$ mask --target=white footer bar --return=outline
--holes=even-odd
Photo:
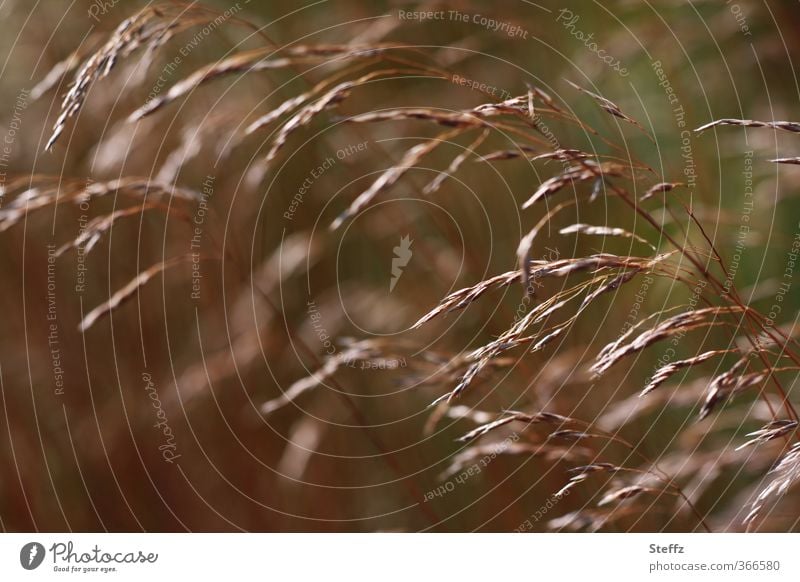
[[[459,582],[514,579],[523,580],[565,580],[594,579],[622,581],[643,581],[756,579],[762,581],[800,580],[800,538],[788,534],[386,534],[5,534],[0,537],[0,580],[146,580],[167,580],[169,576],[196,576],[201,580],[227,576],[229,580],[270,580],[379,581],[455,580]]]

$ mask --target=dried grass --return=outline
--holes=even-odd
[[[380,365],[405,357],[411,361],[404,384],[419,390],[435,387],[438,392],[424,431],[434,439],[442,419],[479,424],[457,440],[466,447],[455,456],[442,478],[497,450],[496,438],[513,428],[525,438],[501,449],[503,454],[524,455],[545,463],[579,462],[566,485],[555,493],[559,499],[575,486],[603,479],[612,483],[596,488],[597,506],[570,511],[548,523],[549,528],[595,531],[628,518],[642,520],[665,495],[677,498],[676,517],[689,508],[695,520],[685,527],[709,527],[696,505],[710,485],[696,476],[701,472],[715,478],[742,458],[732,451],[746,449],[763,461],[774,440],[796,438],[797,414],[778,374],[797,371],[800,361],[791,329],[781,328],[722,284],[724,260],[694,211],[673,197],[664,196],[665,212],[680,228],[672,230],[638,203],[682,187],[636,159],[626,143],[614,143],[539,88],[531,87],[523,95],[470,107],[393,106],[343,116],[344,126],[359,133],[375,123],[424,124],[444,129],[405,151],[330,224],[334,231],[396,185],[443,144],[462,139],[468,144],[422,191],[423,196],[441,191],[470,158],[482,163],[521,159],[545,168],[550,160],[562,163],[519,206],[533,213],[546,204],[539,219],[529,218],[510,264],[518,268],[493,275],[449,294],[413,324],[414,331],[445,314],[467,308],[490,293],[521,283],[526,311],[471,349],[419,347],[417,341],[390,339],[337,340],[337,351],[258,409],[265,418],[334,381],[343,368],[356,362]],[[405,47],[380,41],[394,26],[381,25],[346,44],[305,44],[277,50],[271,45],[237,53],[201,67],[134,111],[128,119],[138,122],[212,82],[230,75],[308,68],[298,75],[309,88],[286,98],[246,124],[244,130],[227,141],[243,147],[247,137],[276,124],[252,176],[260,181],[294,136],[349,99],[356,88],[369,98],[371,83],[383,79],[452,79],[451,72],[399,56]],[[639,318],[599,349],[590,363],[581,355],[595,352],[595,345],[566,346],[582,356],[567,364],[530,358],[560,388],[590,374],[594,380],[666,340],[681,341],[688,332],[706,330],[705,337],[690,336],[692,356],[660,364],[644,387],[627,375],[612,401],[596,406],[597,422],[582,422],[578,414],[602,387],[586,382],[586,395],[543,395],[541,387],[527,387],[551,412],[511,411],[500,414],[453,403],[476,381],[503,370],[510,384],[527,382],[534,374],[528,368],[514,376],[509,372],[532,353],[549,348],[579,321],[592,317],[590,309],[601,296],[619,291],[640,275],[692,290],[702,281],[698,305],[674,315],[679,305],[646,305]],[[176,185],[188,161],[203,157],[203,145],[236,120],[222,116],[186,125],[179,143],[166,157],[156,179],[129,177],[97,182],[41,175],[11,177],[1,191],[0,231],[15,226],[37,210],[119,195],[132,204],[92,218],[79,235],[57,249],[57,257],[73,248],[89,252],[119,221],[155,210],[183,219],[202,198],[197,191]],[[135,53],[144,53],[135,66],[146,73],[155,53],[179,33],[212,22],[219,14],[195,3],[166,2],[147,7],[117,26],[103,45],[98,37],[57,64],[32,91],[34,98],[42,96],[72,71],[76,72],[45,148],[51,150],[71,120],[83,109],[92,87]],[[307,274],[320,249],[312,250],[308,239],[288,240],[261,266],[233,261],[238,271],[236,311],[257,315],[260,326],[235,326],[227,344],[187,369],[176,383],[192,399],[213,383],[229,380],[258,361],[263,336],[276,337],[281,313],[269,296],[295,273]],[[671,450],[654,461],[642,455],[647,434],[630,444],[617,434],[620,427],[633,432],[651,424],[643,417],[675,411],[686,416],[700,398],[699,421],[747,390],[763,401],[750,414],[731,406],[714,418],[736,428],[747,414],[766,423],[735,450],[729,443],[710,450],[699,450],[721,430],[711,421],[683,427]],[[534,260],[535,246],[546,227],[562,234],[621,238],[649,245],[654,256],[625,256],[605,252],[548,260]],[[83,332],[120,307],[158,274],[193,259],[188,254],[154,262],[85,316],[79,326]],[[770,473],[771,481],[757,495],[745,522],[751,526],[769,502],[787,494],[800,477],[800,447],[793,443]],[[602,194],[621,207],[619,227],[582,223],[562,225],[560,211],[595,201]],[[719,119],[696,129],[696,133],[721,125],[766,128],[800,134],[797,122]],[[668,384],[682,371],[692,375],[711,359],[735,353],[739,358],[732,366],[692,382]],[[611,116],[633,126],[653,140],[641,124],[608,98],[569,82]],[[541,123],[544,119],[557,130],[565,126],[602,145],[602,153],[585,145],[560,143]],[[304,474],[311,456],[285,454],[282,461],[295,476]],[[400,477],[393,457],[369,429],[363,432]],[[322,437],[319,425],[296,426],[295,434],[305,431],[316,447]],[[532,281],[561,279],[561,289],[535,291]],[[697,240],[677,238],[683,220],[698,231]],[[345,393],[339,392],[355,418],[362,414]],[[626,190],[630,182],[645,192],[638,200]],[[768,162],[798,165],[800,158],[781,157]],[[570,200],[549,204],[570,187]],[[645,237],[627,216],[644,222]],[[236,252],[219,246],[219,256],[234,257]],[[686,215],[677,215],[669,203],[677,201]],[[542,409],[521,398],[522,408]],[[785,416],[774,408],[776,394]],[[650,239],[671,248],[657,248]],[[233,25],[251,26],[232,18]],[[775,394],[766,393],[770,380]]]

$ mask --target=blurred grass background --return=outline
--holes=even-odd
[[[71,75],[36,101],[25,95],[10,147],[7,175],[36,173],[99,181],[127,175],[156,176],[181,141],[181,131],[200,125],[199,153],[182,167],[176,182],[200,190],[207,176],[215,177],[204,241],[225,240],[231,256],[204,269],[201,301],[191,301],[189,268],[164,275],[83,336],[76,330],[81,317],[145,267],[186,249],[191,233],[185,224],[155,212],[118,224],[87,258],[87,288],[76,293],[77,256],[69,252],[58,260],[55,299],[64,394],[55,394],[48,316],[48,244],[61,244],[77,236],[82,209],[66,205],[34,215],[3,233],[1,300],[5,308],[0,348],[3,399],[0,496],[0,516],[4,530],[407,531],[512,531],[537,511],[564,482],[569,465],[511,455],[497,457],[477,476],[421,509],[419,498],[436,488],[469,423],[457,422],[425,437],[426,406],[444,390],[402,389],[406,371],[344,369],[335,379],[357,405],[357,415],[334,390],[322,389],[264,420],[256,408],[319,365],[326,349],[309,317],[308,300],[318,305],[324,330],[331,338],[386,336],[451,353],[484,344],[509,326],[522,297],[515,287],[476,304],[459,317],[419,332],[401,332],[451,291],[515,267],[515,249],[543,210],[519,211],[520,205],[558,164],[467,164],[433,197],[420,194],[425,184],[461,150],[447,145],[427,160],[430,170],[415,170],[346,228],[330,233],[326,225],[417,139],[440,131],[423,124],[344,125],[336,117],[394,106],[467,108],[487,101],[486,96],[454,83],[424,78],[375,82],[296,137],[273,172],[254,189],[245,180],[254,153],[265,154],[265,143],[254,137],[220,160],[218,156],[231,131],[322,78],[314,70],[299,79],[293,71],[260,73],[213,82],[135,126],[124,119],[146,100],[163,68],[196,31],[188,31],[164,47],[142,83],[128,87],[125,65],[100,82],[52,155],[42,150]],[[722,2],[452,2],[445,5],[340,0],[304,5],[286,1],[239,3],[236,16],[259,25],[273,43],[344,43],[374,36],[415,47],[421,59],[513,95],[524,94],[528,83],[545,89],[582,119],[672,180],[682,181],[681,132],[652,64],[659,60],[684,110],[687,130],[718,118],[797,119],[798,89],[794,61],[800,17],[796,2],[738,2],[744,21]],[[690,136],[697,179],[691,206],[730,261],[744,201],[744,151],[753,150],[754,207],[747,247],[734,280],[741,290],[780,276],[799,220],[798,170],[766,163],[768,158],[797,155],[795,136],[730,128]],[[618,334],[639,286],[633,284],[577,322],[558,349],[528,356],[471,389],[464,403],[490,412],[548,402],[551,408],[591,420],[614,400],[638,392],[656,364],[657,348],[592,387],[577,366]],[[144,3],[118,1],[94,22],[88,15],[92,2],[4,2],[0,8],[0,121],[8,137],[17,102],[79,45],[109,33]],[[167,80],[168,86],[228,52],[261,45],[246,27],[223,26],[202,40]],[[622,431],[654,457],[684,445],[671,439],[688,414],[679,408],[656,419],[645,415]],[[613,199],[560,216],[558,227],[577,222],[620,226],[654,237]],[[454,10],[519,25],[528,38],[513,38],[467,21],[400,21],[397,10]],[[657,144],[618,122],[564,82],[566,78],[608,97],[657,136]],[[164,462],[153,408],[142,377],[152,376],[181,455],[179,463]],[[368,147],[339,161],[312,185],[290,222],[282,216],[310,171],[339,150],[365,141]],[[698,504],[728,528],[722,494],[732,498],[767,467],[737,473],[729,490],[711,488]],[[654,506],[650,514],[615,528],[685,530],[694,526],[690,515],[669,520],[669,508]],[[289,238],[314,258],[279,283],[276,250]],[[688,301],[689,291],[660,282],[644,301],[645,313]],[[388,293],[393,246],[410,233],[415,253],[393,292]],[[557,236],[555,228],[546,243],[566,257],[601,250],[597,241]],[[553,131],[564,146],[600,150],[605,146],[570,126],[554,124]],[[624,77],[611,70],[573,32],[582,31],[630,72]],[[576,488],[547,518],[583,507],[593,495]],[[253,293],[246,277],[263,266],[267,294]],[[800,304],[793,288],[780,323],[793,320]],[[90,217],[112,211],[116,199],[92,202]],[[627,253],[630,243],[608,239],[601,251]],[[562,8],[579,17],[571,29],[558,19]],[[511,147],[493,134],[483,150]],[[773,296],[768,287],[754,305],[768,309]],[[226,1],[208,1],[220,11],[232,8]],[[381,454],[372,437],[393,453]],[[686,341],[684,357],[697,346]]]

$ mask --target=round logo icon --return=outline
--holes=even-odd
[[[23,546],[20,552],[20,562],[23,568],[27,570],[33,570],[40,566],[45,557],[45,549],[43,545],[37,542],[30,542]]]

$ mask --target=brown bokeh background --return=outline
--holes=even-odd
[[[121,60],[111,74],[94,85],[80,114],[70,121],[52,153],[43,150],[74,72],[40,83],[79,47],[84,58],[144,2],[103,3],[11,0],[0,5],[0,122],[7,147],[3,184],[18,175],[45,174],[76,184],[143,176],[209,194],[204,207],[178,199],[153,197],[155,207],[117,221],[85,257],[72,250],[51,259],[52,250],[74,239],[85,221],[129,206],[130,196],[109,194],[84,206],[66,203],[32,212],[2,232],[0,374],[2,378],[0,523],[5,531],[419,531],[513,531],[539,512],[533,531],[545,531],[549,520],[596,503],[600,485],[578,488],[540,514],[575,463],[521,454],[492,454],[476,474],[431,499],[429,494],[450,481],[442,475],[467,448],[454,440],[475,426],[468,419],[432,418],[428,404],[453,387],[451,381],[423,382],[437,364],[491,340],[510,326],[523,295],[516,286],[486,297],[463,312],[413,332],[407,329],[449,292],[515,268],[517,243],[545,211],[519,209],[537,185],[559,169],[559,163],[467,163],[432,196],[422,188],[471,142],[463,138],[438,150],[345,226],[333,232],[327,226],[366,187],[420,138],[437,135],[443,128],[411,121],[365,125],[341,122],[348,115],[397,106],[463,109],[493,100],[486,93],[523,95],[529,83],[544,89],[609,138],[676,181],[682,179],[681,134],[652,63],[659,60],[683,106],[687,129],[721,118],[798,119],[797,34],[800,16],[793,2],[739,1],[739,12],[720,2],[453,2],[443,6],[334,0],[306,6],[282,1],[239,3],[235,16],[261,27],[258,33],[232,18],[181,54],[202,27],[180,32],[142,67],[142,51]],[[767,311],[798,224],[798,170],[765,161],[798,152],[796,137],[767,131],[726,128],[690,137],[698,177],[691,205],[728,262],[734,253],[742,205],[744,151],[753,150],[754,203],[750,235],[734,281]],[[332,74],[322,66],[227,76],[204,85],[137,124],[126,121],[164,79],[162,91],[231,51],[294,43],[406,43],[416,59],[487,86],[483,90],[424,76],[373,81],[294,135],[263,180],[248,170],[269,148],[270,132],[235,140],[253,119]],[[679,399],[682,389],[698,397],[711,368],[689,372],[670,387],[677,401],[636,417],[619,432],[690,488],[698,474],[708,477],[695,502],[716,530],[740,530],[748,501],[781,451],[781,443],[713,464],[765,421],[766,408],[752,394],[696,425],[696,398]],[[608,417],[615,405],[640,391],[662,352],[656,348],[593,383],[584,369],[598,349],[618,335],[640,288],[637,284],[591,307],[556,345],[535,354],[512,353],[513,363],[478,380],[458,404],[489,412],[542,408],[591,421]],[[345,338],[380,340],[401,364],[389,370],[344,366],[321,386],[267,416],[259,408],[347,346]],[[202,217],[201,263],[186,262],[157,276],[83,334],[77,328],[83,318],[144,268],[189,251],[198,215]],[[691,531],[698,523],[671,498],[663,498],[607,526],[610,531]],[[581,222],[629,228],[657,243],[657,238],[614,199],[562,214],[555,227]],[[564,257],[594,252],[649,253],[625,240],[564,237],[553,227],[539,247]],[[563,79],[600,91],[643,124],[657,142],[608,115]],[[659,280],[641,304],[647,314],[689,301],[689,289]],[[794,492],[768,514],[763,530],[797,529],[798,497]],[[564,147],[603,148],[599,140],[573,125],[552,123]],[[390,293],[393,252],[407,234],[413,240],[411,257]],[[471,20],[406,20],[398,10],[457,10]],[[588,34],[629,71],[624,77],[604,64],[575,31]],[[728,342],[729,331],[717,330],[683,342],[681,355],[693,355],[702,342]],[[792,327],[800,302],[793,286],[778,323]],[[475,14],[520,27],[516,36],[472,22]],[[286,219],[299,188],[328,159],[334,160],[311,183]],[[509,149],[507,137],[492,133],[482,150]],[[236,5],[214,0],[207,4],[222,13]],[[580,17],[566,28],[563,7]],[[606,453],[617,462],[626,455],[612,446]],[[560,281],[544,285],[544,295],[562,287]],[[665,211],[666,228],[680,230]]]

